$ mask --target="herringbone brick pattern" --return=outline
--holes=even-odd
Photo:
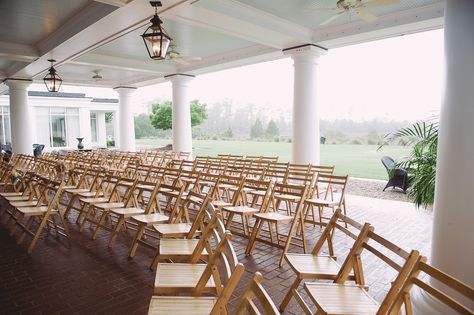
[[[86,228],[83,233],[79,233],[76,224],[70,223],[71,236],[69,241],[63,238],[58,241],[53,234],[45,233],[38,243],[31,256],[26,254],[26,245],[16,246],[16,238],[8,235],[8,226],[0,225],[0,314],[146,314],[149,301],[153,291],[154,274],[148,267],[154,252],[141,247],[133,260],[126,257],[131,239],[121,235],[112,249],[107,248],[108,233],[102,233],[96,241],[91,241],[91,232]],[[430,245],[432,217],[429,212],[414,209],[410,204],[406,203],[352,196],[348,196],[348,214],[359,222],[371,222],[378,233],[407,250],[414,248],[420,249],[423,254],[428,254]],[[247,281],[256,270],[262,272],[265,278],[264,285],[278,306],[294,279],[294,275],[286,264],[280,269],[277,264],[282,251],[265,244],[258,243],[251,257],[245,257],[244,252],[247,240],[236,235],[233,240],[239,259],[246,265],[246,273],[235,292],[231,304],[235,302],[245,288]],[[394,275],[390,268],[373,258],[363,256],[366,281],[370,288],[369,293],[380,301],[386,292]],[[342,262],[352,243],[347,237],[337,236],[335,240],[336,253]],[[322,230],[308,224],[307,231],[311,248]],[[300,309],[293,300],[284,314],[302,314]],[[295,251],[302,251],[298,248],[291,248]]]

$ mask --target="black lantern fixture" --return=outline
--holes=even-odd
[[[162,6],[161,1],[150,1],[151,6],[155,8],[155,13],[151,20],[150,19],[151,24],[141,36],[143,39],[150,57],[155,60],[161,60],[165,59],[170,43],[172,39],[161,26],[162,22],[163,23],[157,14],[157,8]]]
[[[51,62],[51,68],[50,66],[49,72],[43,79],[48,91],[51,92],[58,92],[62,83],[62,80],[57,73],[52,64],[56,61],[53,59],[49,59],[47,60]]]

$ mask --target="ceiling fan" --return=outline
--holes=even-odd
[[[165,58],[165,60],[171,60],[183,65],[188,65],[193,61],[199,61],[203,59],[201,57],[189,56],[182,55],[177,49],[176,45],[171,44],[168,50],[168,52]]]
[[[64,79],[65,82],[80,84],[88,84],[92,83],[101,84],[116,84],[117,82],[116,80],[104,79],[102,75],[101,74],[102,69],[97,69],[92,71],[93,75],[88,79],[65,78]]]
[[[315,10],[326,10],[337,11],[337,13],[319,24],[322,26],[329,24],[338,18],[345,14],[352,14],[367,22],[374,22],[378,17],[366,11],[366,9],[374,8],[379,7],[400,3],[400,0],[374,0],[370,1],[354,0],[338,0],[335,7],[331,7],[327,8],[315,6],[310,6],[310,9]]]

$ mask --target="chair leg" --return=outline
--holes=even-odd
[[[35,217],[30,217],[27,221],[25,225],[22,227],[23,229],[17,241],[17,243],[18,245],[22,243],[27,233],[26,231],[29,231],[29,228],[33,222],[34,218]]]
[[[136,235],[132,243],[131,247],[129,251],[129,255],[127,255],[131,258],[133,258],[136,252],[138,245],[139,241],[144,233],[146,226],[147,225],[141,224],[137,227],[137,230]]]
[[[296,290],[299,286],[302,280],[300,277],[297,277],[293,283],[290,287],[287,294],[286,295],[281,303],[279,307],[280,312],[284,312],[284,311],[291,300],[293,296],[293,290]]]
[[[253,249],[255,245],[256,240],[263,226],[264,221],[260,219],[257,219],[254,225],[254,227],[246,249],[245,254],[248,256],[250,256]]]
[[[48,216],[44,216],[35,234],[34,235],[32,240],[27,250],[28,254],[31,254],[32,251],[41,234],[43,229],[47,222],[48,218]]]
[[[110,238],[108,243],[108,247],[111,247],[121,229],[122,223],[123,225],[125,220],[124,216],[120,216],[117,223],[116,227],[112,230]]]
[[[94,240],[96,239],[99,231],[106,218],[108,213],[107,209],[103,209],[102,211],[102,215],[100,217],[99,221],[98,221],[94,232],[92,238]]]

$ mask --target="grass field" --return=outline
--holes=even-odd
[[[384,155],[392,156],[396,160],[409,154],[409,147],[397,146],[387,146],[377,152],[378,145],[321,145],[321,163],[325,165],[336,165],[336,174],[349,174],[350,176],[375,179],[386,179],[387,175],[385,170],[380,161],[380,157]],[[291,143],[275,142],[239,141],[205,140],[193,140],[193,156],[215,156],[218,154],[262,155],[273,156],[279,156],[279,161],[286,162],[290,160],[291,154]],[[172,142],[168,139],[137,139],[137,148],[154,147],[160,147]]]

